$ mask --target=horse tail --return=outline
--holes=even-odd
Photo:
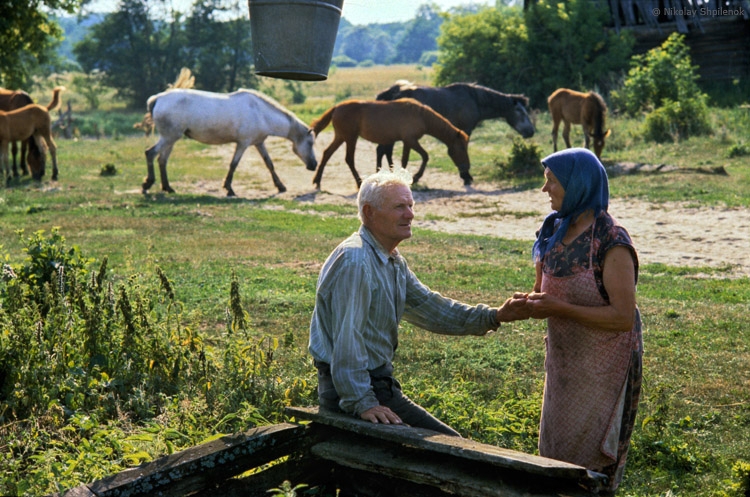
[[[52,101],[48,104],[47,109],[48,111],[52,111],[60,105],[60,93],[66,89],[62,86],[58,86],[53,89],[53,96]]]
[[[332,119],[333,112],[336,110],[337,106],[334,106],[329,109],[321,116],[313,121],[310,126],[316,136],[327,127],[330,123]]]
[[[148,116],[153,114],[153,110],[159,96],[160,95],[154,95],[150,97],[149,97],[147,101],[147,112]]]

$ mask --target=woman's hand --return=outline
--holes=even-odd
[[[526,305],[529,311],[530,317],[536,319],[544,319],[555,315],[563,301],[546,293],[534,292],[527,295],[527,301]]]

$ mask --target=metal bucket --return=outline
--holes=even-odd
[[[311,81],[318,81],[327,79],[342,10],[343,0],[248,0],[255,67],[255,72],[260,75],[278,78]]]

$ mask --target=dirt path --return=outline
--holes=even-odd
[[[731,276],[750,276],[750,209],[694,207],[679,203],[654,204],[638,200],[623,200],[612,198],[609,210],[628,230],[634,241],[642,264],[655,263],[696,267],[731,267]],[[488,235],[532,242],[536,230],[549,209],[548,197],[538,189],[519,192],[501,190],[490,184],[476,183],[470,188],[465,187],[458,175],[436,171],[428,166],[414,193],[416,208],[416,227],[454,233]],[[287,187],[287,192],[278,194],[270,179],[270,175],[254,149],[248,149],[235,175],[233,186],[238,198],[253,199],[274,197],[298,201],[302,210],[306,204],[339,204],[356,202],[356,185],[344,159],[344,146],[336,152],[324,172],[320,191],[313,189],[312,181],[313,173],[306,170],[300,161],[290,153],[289,142],[268,140],[267,144],[278,174]],[[212,178],[198,184],[182,185],[173,181],[178,191],[192,190],[223,196],[222,184],[225,168],[222,173],[210,172]],[[360,139],[356,156],[361,177],[374,172],[374,146]],[[228,165],[233,150],[231,146],[215,147],[210,154],[225,157]],[[316,150],[318,159],[331,138],[326,132],[319,137]]]

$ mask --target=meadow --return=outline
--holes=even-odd
[[[60,181],[19,179],[0,193],[0,258],[5,267],[0,285],[0,360],[5,378],[0,395],[0,495],[41,495],[64,490],[221,435],[283,420],[284,405],[316,405],[314,367],[305,350],[318,270],[334,246],[358,227],[355,204],[310,205],[278,196],[270,181],[248,184],[242,168],[263,168],[255,151],[247,150],[234,181],[261,193],[251,198],[226,199],[220,187],[228,163],[214,148],[185,140],[177,144],[170,163],[170,178],[180,187],[177,194],[140,193],[145,167],[144,151],[156,138],[125,132],[143,113],[119,108],[111,98],[97,112],[82,109],[78,124],[95,122],[100,138],[58,139]],[[732,274],[731,268],[687,267],[677,263],[641,265],[637,298],[644,320],[644,390],[621,496],[739,497],[745,494],[750,476],[750,278]],[[535,454],[543,380],[543,321],[523,321],[504,326],[486,337],[453,338],[434,335],[404,323],[396,364],[396,375],[412,398],[471,439]],[[605,147],[605,161],[674,165],[685,172],[611,177],[611,195],[662,204],[677,201],[696,206],[728,206],[746,214],[750,204],[750,166],[747,161],[750,111],[739,106],[731,109],[712,108],[714,134],[665,144],[646,143],[639,135],[640,120],[609,115],[614,134]],[[418,228],[400,248],[419,277],[432,288],[461,301],[497,303],[516,290],[531,287],[530,243],[485,236],[459,235]],[[345,98],[370,98],[400,78],[429,84],[430,70],[415,66],[334,69],[327,82],[299,84],[306,102],[293,104],[291,91],[280,81],[266,80],[263,88],[307,122]],[[487,122],[472,135],[470,150],[475,181],[516,189],[539,188],[542,177],[508,178],[498,172],[510,157],[514,134],[504,122]],[[529,142],[551,152],[550,119],[543,104],[532,102],[538,133]],[[441,144],[424,139],[432,158],[429,167],[456,173]],[[343,151],[338,151],[329,167],[343,168]],[[298,162],[294,155],[271,155],[278,162]],[[211,192],[188,185],[216,183]],[[703,174],[720,166],[727,174]],[[65,98],[84,101],[71,89]],[[328,141],[316,143],[319,158]],[[573,141],[581,142],[580,130],[574,128]]]

